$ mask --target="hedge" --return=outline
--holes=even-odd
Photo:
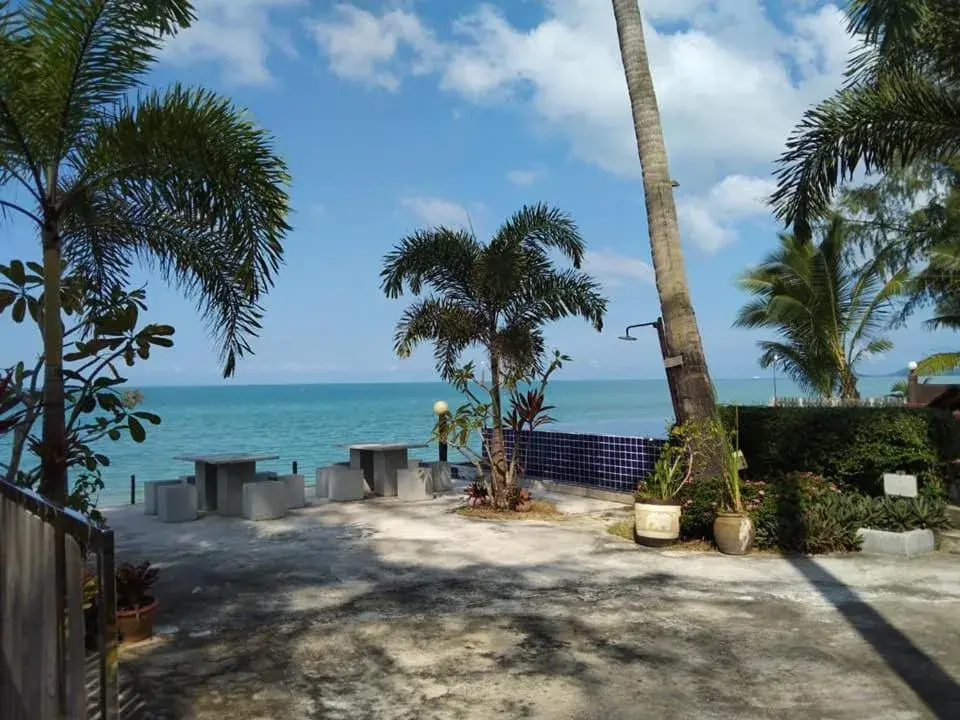
[[[736,411],[740,447],[748,463],[744,477],[761,480],[773,480],[793,472],[811,472],[872,495],[882,494],[882,473],[903,471],[917,476],[921,486],[935,486],[946,477],[947,463],[960,456],[960,424],[949,412],[926,408],[886,407],[819,407],[815,408],[742,406],[737,408],[727,406],[720,409],[725,423],[732,428]]]

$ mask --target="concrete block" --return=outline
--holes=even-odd
[[[157,514],[160,521],[170,523],[192,521],[198,519],[198,497],[196,485],[178,482],[174,484],[161,485],[157,489]]]
[[[952,530],[948,531],[941,531],[940,536],[940,545],[939,549],[943,552],[954,554],[960,554],[960,531],[956,530]]]
[[[407,465],[407,469],[413,470],[421,467],[421,461],[416,458],[408,458]]]
[[[299,475],[284,475],[277,478],[281,482],[285,483],[287,495],[287,505],[288,509],[302,508],[306,505],[305,494],[305,476]]]
[[[894,473],[886,473],[883,475],[884,493],[889,496],[897,496],[914,498],[918,496],[917,481],[917,476]]]
[[[365,484],[363,470],[359,468],[346,468],[342,466],[330,466],[327,478],[327,497],[334,502],[344,502],[364,499]]]
[[[287,506],[287,487],[285,482],[278,480],[263,480],[265,481],[247,483],[243,485],[242,501],[243,505],[243,515],[246,519],[258,521],[282,518],[286,514]]]
[[[274,471],[263,471],[261,472],[257,472],[255,476],[255,481],[259,482],[264,481],[268,481],[275,480],[279,479],[278,473]]]
[[[435,493],[443,492],[453,489],[451,466],[448,462],[435,462],[430,466],[431,478],[431,491]]]
[[[856,531],[862,542],[861,550],[863,553],[902,556],[913,556],[934,551],[936,546],[934,534],[930,529],[920,529],[904,532],[894,532],[862,528]]]
[[[217,465],[217,512],[222,516],[239,517],[243,516],[243,489],[246,484],[256,482],[256,474],[253,463],[246,463],[242,464]]]
[[[948,520],[954,529],[960,530],[960,506],[952,505],[948,505],[946,511]]]
[[[173,480],[169,480],[147,481],[143,483],[144,495],[144,511],[146,515],[157,515],[158,511],[157,499],[158,497],[157,491],[159,487],[170,485],[175,485],[182,484],[180,479]]]
[[[179,479],[182,483],[196,485],[196,475],[182,475]]]
[[[403,501],[414,501],[432,499],[433,495],[431,473],[429,468],[422,467],[411,469],[399,469],[397,475],[397,497]]]

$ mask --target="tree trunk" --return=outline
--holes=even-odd
[[[687,285],[676,210],[656,96],[644,41],[642,21],[637,0],[613,0],[621,54],[628,88],[642,173],[649,235],[657,288],[660,300],[664,334],[668,352],[682,360],[682,364],[667,369],[678,421],[713,418],[715,412],[715,401],[698,328]]]
[[[501,508],[504,504],[509,478],[502,417],[501,379],[500,375],[499,358],[495,353],[490,353],[491,378],[490,392],[491,402],[491,440],[489,446],[489,451],[491,463],[491,489],[494,505]]]
[[[61,261],[60,240],[55,228],[44,227],[42,232],[44,287],[43,318],[44,376],[42,418],[41,480],[39,490],[41,494],[55,502],[62,504],[66,502],[68,495],[64,384],[62,360],[63,354],[63,330],[61,316]]]

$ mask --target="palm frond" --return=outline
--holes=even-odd
[[[404,285],[408,286],[412,294],[419,295],[426,285],[440,293],[454,294],[462,298],[469,297],[473,292],[475,265],[481,252],[480,245],[470,232],[460,229],[439,227],[431,229],[421,229],[401,240],[397,247],[385,256],[382,270],[380,274],[382,291],[390,298],[396,298],[403,294]]]
[[[570,215],[560,210],[541,203],[530,206],[525,206],[511,216],[496,232],[490,244],[497,254],[504,254],[510,248],[520,248],[530,251],[557,250],[563,256],[570,260],[575,268],[579,268],[582,264],[585,246],[576,224]]]
[[[283,257],[282,240],[288,231],[288,175],[285,164],[273,151],[271,139],[228,101],[204,90],[190,90],[175,86],[164,92],[150,92],[136,106],[122,105],[116,117],[106,119],[93,129],[90,142],[80,145],[70,158],[77,171],[72,184],[66,188],[62,206],[64,226],[69,235],[65,253],[91,270],[99,261],[101,278],[113,272],[123,273],[131,256],[156,261],[165,276],[197,299],[221,350],[225,377],[233,373],[237,359],[249,350],[248,340],[259,330],[259,301],[273,283]]]
[[[886,75],[872,85],[848,87],[807,112],[787,143],[787,148],[778,161],[777,189],[771,198],[777,217],[792,227],[801,238],[809,238],[814,221],[829,215],[831,197],[841,181],[850,178],[860,165],[869,173],[887,170],[919,160],[938,161],[960,153],[960,96],[953,87],[938,84],[919,74]]]
[[[944,352],[931,355],[918,362],[917,374],[921,376],[932,376],[948,374],[954,374],[960,367],[960,352]]]
[[[436,297],[427,297],[415,301],[403,313],[396,326],[395,335],[395,351],[398,357],[408,358],[416,346],[424,342],[433,342],[435,346],[435,357],[438,371],[445,380],[451,380],[455,373],[457,363],[462,353],[474,343],[489,345],[490,340],[480,318],[456,302]]]

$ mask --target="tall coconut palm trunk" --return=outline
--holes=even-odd
[[[677,215],[657,101],[645,45],[641,15],[637,0],[613,0],[620,48],[631,104],[637,145],[641,164],[651,250],[667,348],[670,355],[680,359],[683,363],[667,368],[677,421],[712,417],[715,411],[714,396],[698,328],[687,285]]]

